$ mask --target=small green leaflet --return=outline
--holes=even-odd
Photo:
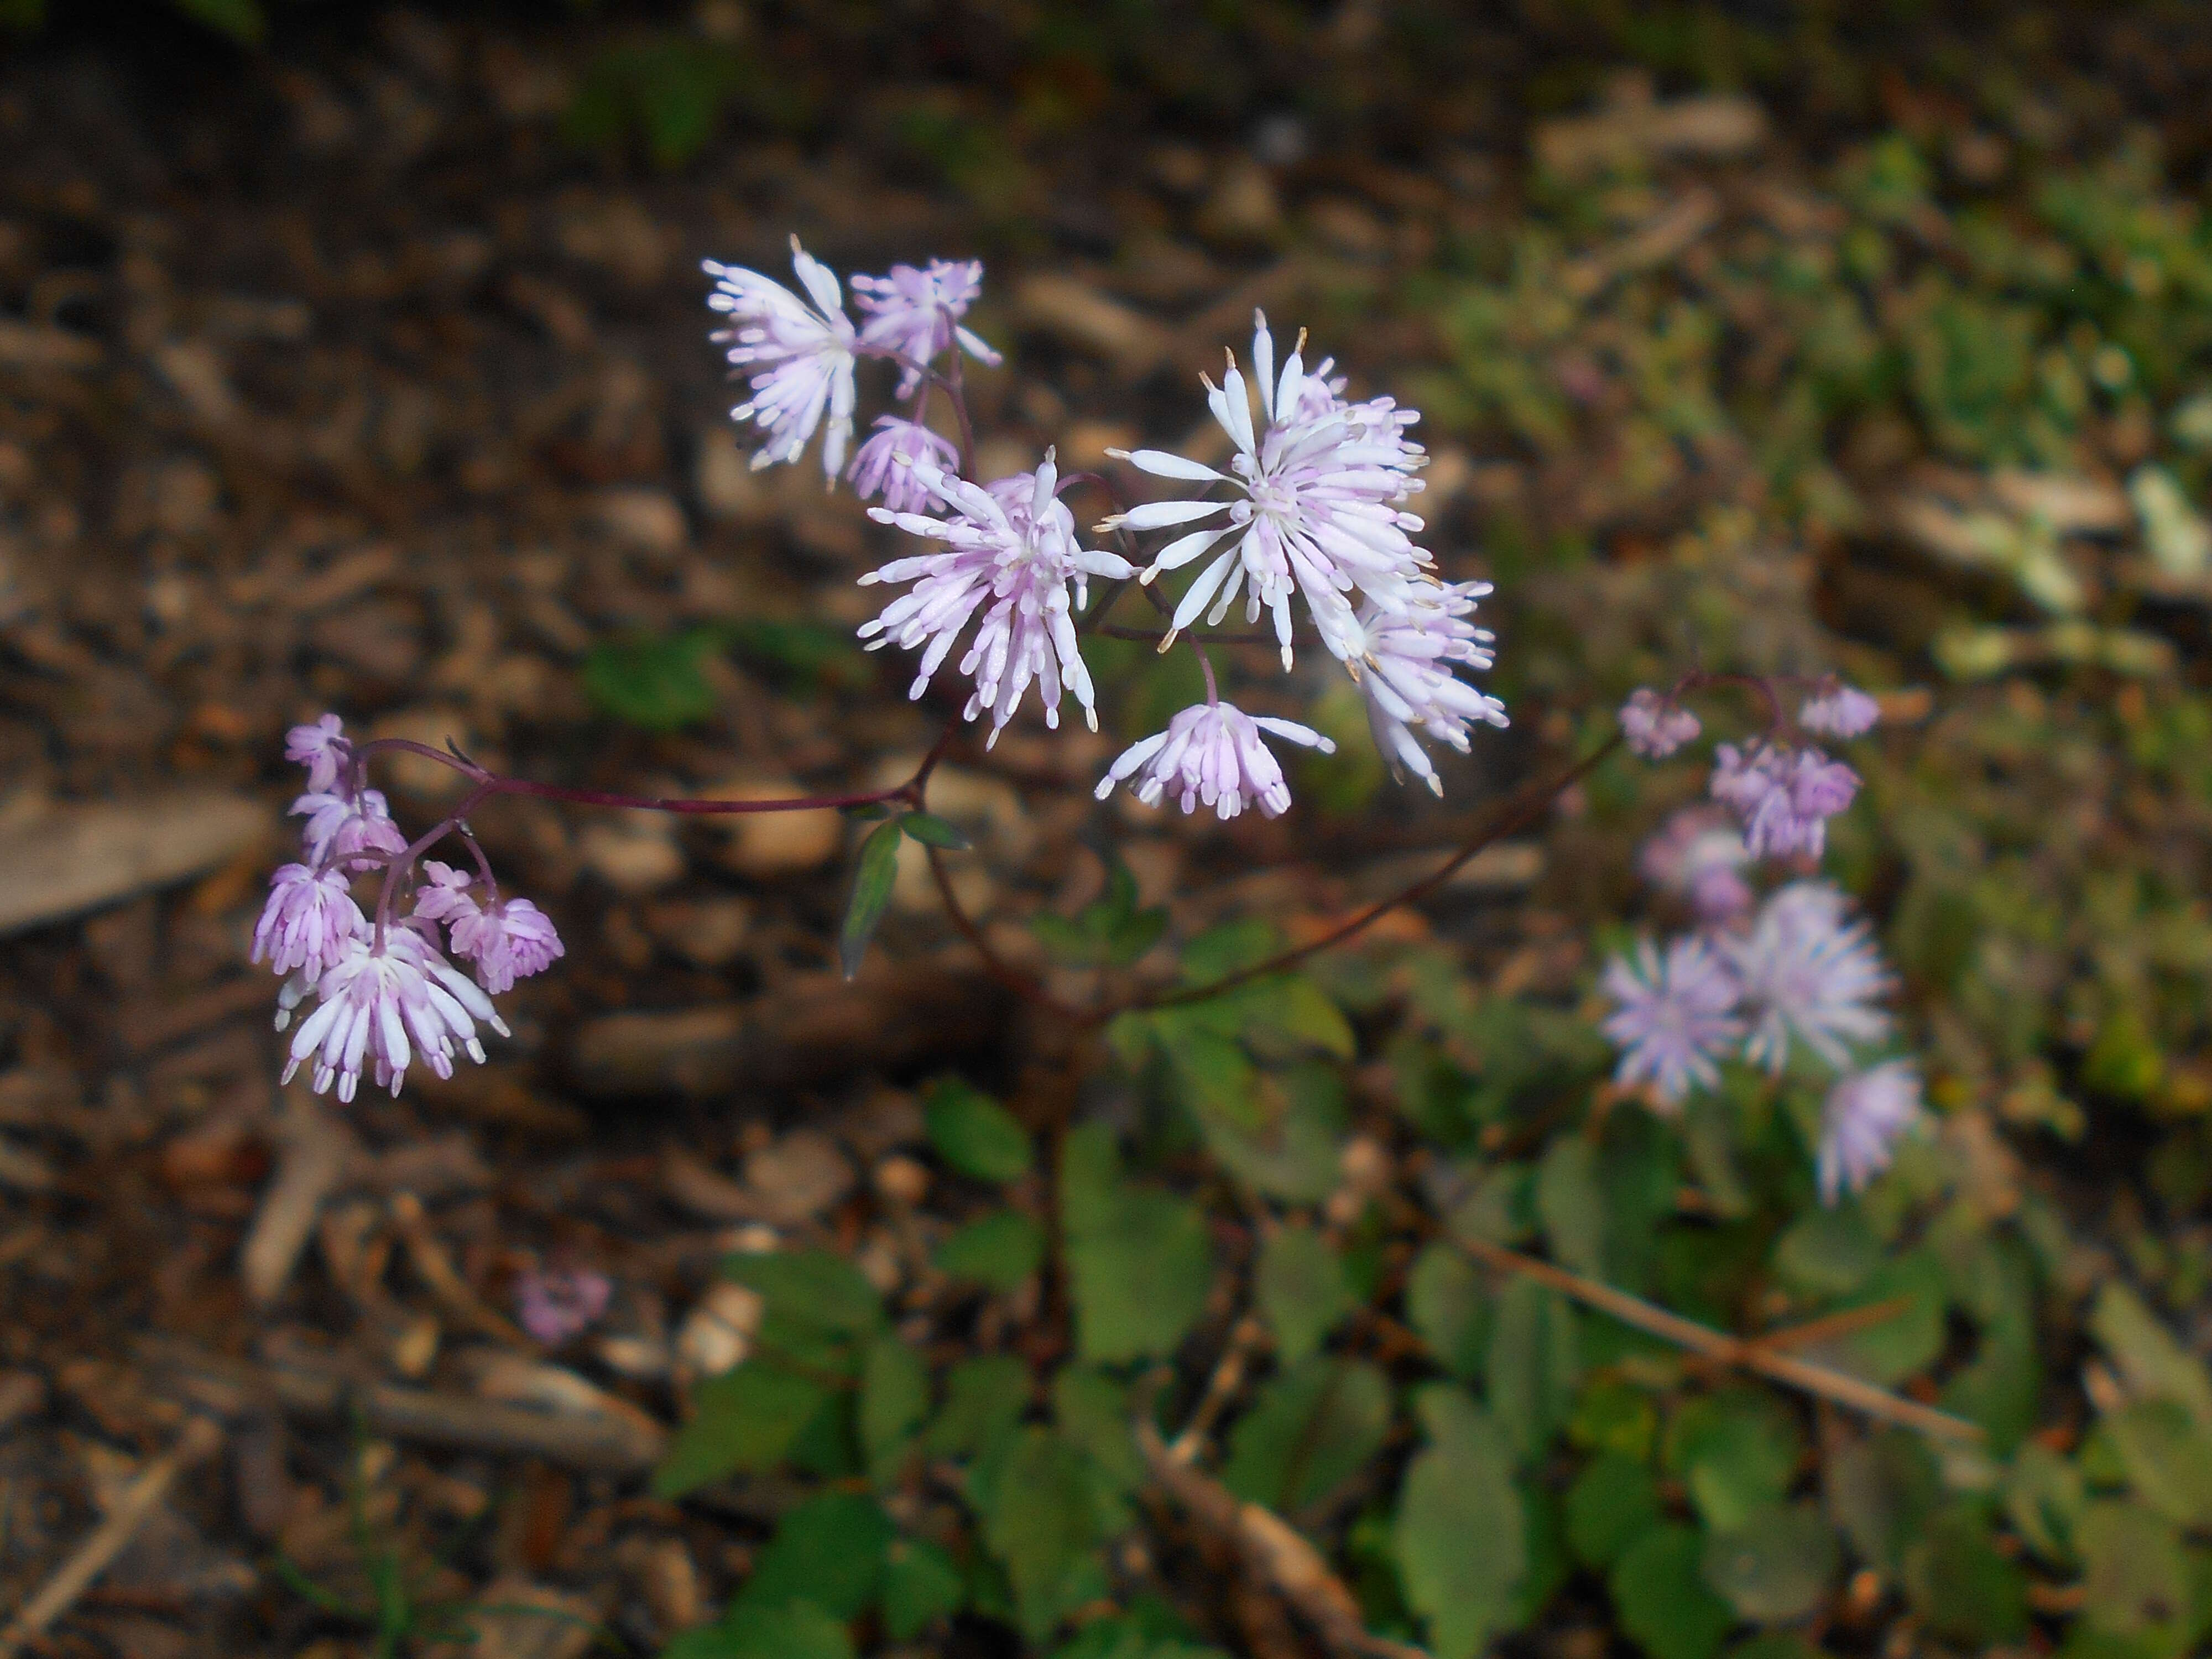
[[[1001,1294],[1012,1291],[1042,1266],[1047,1243],[1042,1226],[1028,1214],[1008,1208],[989,1212],[961,1228],[940,1243],[933,1259],[937,1269],[951,1278],[969,1279]]]
[[[1310,1227],[1296,1225],[1281,1227],[1263,1243],[1255,1274],[1255,1296],[1261,1311],[1274,1335],[1279,1361],[1290,1365],[1317,1350],[1331,1328],[1352,1308],[1352,1297],[1343,1264],[1334,1250]]]
[[[1370,1362],[1316,1355],[1279,1373],[1260,1389],[1254,1407],[1235,1425],[1221,1479],[1234,1494],[1291,1516],[1334,1492],[1379,1453],[1389,1431],[1390,1389],[1383,1373]]]
[[[1056,960],[1069,967],[1126,966],[1140,957],[1164,933],[1169,915],[1164,908],[1139,909],[1137,881],[1110,847],[1100,852],[1108,876],[1106,890],[1071,920],[1046,911],[1031,919],[1031,931]]]
[[[674,1499],[735,1473],[763,1473],[778,1467],[816,1415],[830,1401],[829,1392],[815,1382],[756,1358],[726,1374],[702,1382],[692,1393],[693,1414],[676,1432],[653,1476],[655,1496]]]
[[[887,1632],[896,1642],[910,1642],[933,1622],[957,1612],[965,1598],[965,1586],[957,1565],[941,1547],[924,1540],[901,1539],[891,1545],[884,1564],[882,1592],[883,1617]]]
[[[1701,1565],[1706,1583],[1722,1595],[1744,1620],[1764,1624],[1784,1623],[1807,1615],[1827,1599],[1842,1557],[1833,1527],[1812,1504],[1773,1505],[1752,1513],[1740,1527],[1707,1535]]]
[[[879,824],[862,842],[854,884],[840,935],[840,956],[844,975],[848,981],[856,975],[866,948],[888,905],[896,873],[897,851],[902,835],[899,819]]]
[[[951,1168],[972,1178],[995,1182],[1012,1182],[1030,1172],[1034,1155],[1030,1136],[1017,1118],[997,1102],[956,1078],[944,1078],[931,1085],[925,1094],[926,1128],[933,1147]]]
[[[1111,1128],[1088,1123],[1069,1133],[1062,1146],[1061,1184],[1066,1267],[1074,1310],[1079,1353],[1088,1362],[1116,1363],[1171,1352],[1202,1313],[1212,1278],[1212,1237],[1201,1207],[1161,1188],[1125,1181]]]
[[[1699,1534],[1687,1525],[1667,1522],[1645,1532],[1614,1564],[1607,1581],[1620,1627],[1654,1659],[1712,1659],[1735,1620],[1732,1609],[1705,1583],[1700,1571],[1703,1545]]]
[[[1416,1402],[1430,1443],[1408,1466],[1393,1533],[1396,1556],[1407,1600],[1428,1621],[1431,1646],[1438,1659],[1473,1659],[1511,1618],[1512,1592],[1528,1565],[1522,1503],[1511,1480],[1512,1454],[1504,1433],[1465,1391],[1449,1384],[1430,1384],[1418,1393]]]
[[[842,1620],[855,1618],[875,1600],[895,1528],[873,1498],[831,1491],[809,1499],[783,1515],[772,1540],[760,1553],[740,1595],[743,1606],[777,1609],[796,1602],[811,1603]]]
[[[969,851],[972,845],[964,834],[950,823],[931,813],[915,811],[902,814],[897,821],[902,830],[908,838],[924,847],[951,851]]]
[[[699,627],[670,636],[601,642],[591,648],[581,670],[582,686],[589,701],[602,713],[646,731],[672,732],[714,714],[717,699],[702,671],[705,664],[719,647],[714,630]]]

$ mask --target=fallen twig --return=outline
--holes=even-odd
[[[1267,1341],[1267,1328],[1258,1318],[1248,1315],[1238,1321],[1200,1398],[1186,1425],[1169,1448],[1169,1455],[1185,1467],[1194,1465],[1215,1421],[1241,1386],[1250,1358]]]
[[[1499,1269],[1525,1276],[1647,1333],[1679,1345],[1711,1363],[1747,1370],[1875,1418],[1941,1437],[1979,1441],[1984,1431],[1974,1423],[1892,1393],[1856,1376],[1779,1351],[1785,1343],[1825,1340],[1857,1326],[1843,1322],[1853,1315],[1864,1323],[1877,1322],[1875,1311],[1853,1310],[1803,1328],[1746,1339],[1719,1332],[1609,1285],[1479,1238],[1457,1237],[1454,1242],[1474,1258]]]
[[[1152,1422],[1148,1401],[1137,1415],[1134,1437],[1152,1478],[1198,1522],[1231,1546],[1249,1572],[1276,1592],[1334,1654],[1358,1659],[1429,1659],[1423,1650],[1372,1634],[1366,1629],[1355,1599],[1312,1545],[1293,1528],[1266,1507],[1243,1500],[1170,1450]]]
[[[150,1369],[189,1395],[240,1410],[275,1407],[291,1416],[319,1420],[343,1419],[356,1411],[370,1433],[487,1453],[534,1455],[566,1468],[618,1474],[642,1473],[659,1462],[666,1434],[641,1413],[550,1411],[375,1382],[356,1382],[336,1372],[295,1364],[252,1365],[163,1339],[147,1338],[138,1343],[139,1354]]]
[[[78,1601],[98,1577],[112,1563],[161,1504],[180,1474],[211,1455],[222,1442],[222,1430],[211,1418],[191,1416],[173,1447],[147,1466],[114,1503],[106,1517],[24,1605],[0,1638],[0,1659],[11,1659],[40,1638]]]

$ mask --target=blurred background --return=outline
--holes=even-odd
[[[787,270],[790,236],[842,272],[981,258],[969,322],[1007,355],[969,379],[988,476],[1144,441],[1203,453],[1200,373],[1249,348],[1252,312],[1423,415],[1430,544],[1450,576],[1498,584],[1496,690],[1516,720],[1481,735],[1439,803],[1388,779],[1351,690],[1304,664],[1280,708],[1342,741],[1295,777],[1297,813],[1225,827],[1093,805],[1103,763],[1193,685],[1141,647],[1099,641],[1104,735],[1044,732],[956,749],[932,804],[972,835],[953,878],[989,939],[1065,987],[1091,987],[1029,921],[1109,893],[1109,844],[1174,941],[1255,916],[1291,938],[1392,890],[1452,844],[1483,804],[1594,742],[1631,688],[1693,667],[1836,670],[1882,696],[1830,867],[1869,907],[1903,981],[1936,1121],[1924,1166],[1868,1234],[1808,1243],[1789,1207],[1699,1212],[1687,1242],[1607,1261],[1628,1287],[1725,1330],[1875,1293],[1918,1298],[1902,1352],[1867,1363],[1984,1426],[1974,1465],[1747,1405],[1707,1436],[1585,1335],[1585,1364],[1529,1375],[1510,1572],[1442,1612],[1394,1494],[1442,1370],[1498,1405],[1505,1315],[1409,1272],[1473,1177],[1539,1149],[1608,1067],[1586,1020],[1594,968],[1649,909],[1633,854],[1690,771],[1612,764],[1330,975],[1322,1059],[1243,1073],[1260,1115],[1137,1137],[1199,1235],[1242,1261],[1285,1213],[1329,1241],[1373,1420],[1270,1395],[1239,1492],[1305,1529],[1370,1627],[1445,1655],[1926,1650],[2166,1658],[2212,1626],[2212,33],[2202,6],[1500,1],[356,4],[355,0],[0,1],[0,1607],[32,1596],[148,1473],[220,1423],[42,1651],[1297,1654],[1317,1641],[1227,1549],[1133,1496],[1127,1448],[1081,1453],[1098,1497],[993,1510],[981,1425],[1044,1420],[1067,1459],[1130,1367],[1032,1400],[1070,1344],[1033,1218],[947,1267],[947,1238],[1045,1213],[1029,1135],[1066,1119],[1145,1127],[1143,1045],[1073,1047],[988,987],[925,871],[902,866],[879,950],[848,988],[835,971],[855,829],[830,813],[678,825],[509,800],[477,826],[570,945],[516,994],[514,1042],[453,1081],[342,1115],[278,1087],[272,985],[243,960],[295,787],[283,731],[325,710],[535,777],[647,793],[878,787],[905,776],[945,709],[854,646],[888,538],[811,465],[749,472],[728,422],[701,260]],[[854,1266],[926,1356],[930,1442],[858,1521],[824,1501],[867,1486],[863,1454],[774,1450],[672,1478],[664,1460],[693,1384],[734,1371],[761,1317],[729,1251],[786,1244]],[[1729,1577],[1713,1480],[1819,1515],[1824,1540]],[[1641,1581],[1569,1491],[1598,1456],[1638,1527],[1667,1515]],[[2083,1439],[2125,1385],[2204,1409],[2130,1462],[2132,1442]],[[605,1293],[579,1333],[518,1328],[526,1287],[582,1274]],[[957,1146],[963,1087],[1005,1100],[1020,1138],[1006,1166]],[[928,1557],[847,1595],[807,1551]],[[1237,1313],[1234,1287],[1194,1308],[1194,1398]],[[394,763],[402,822],[453,798],[435,765]],[[2124,1279],[2160,1329],[2092,1328],[2099,1288]]]

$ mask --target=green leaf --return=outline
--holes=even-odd
[[[1214,1159],[1237,1180],[1263,1194],[1292,1204],[1316,1203],[1326,1198],[1340,1181],[1340,1146],[1347,1121],[1341,1080],[1329,1066],[1303,1064],[1266,1074],[1256,1073],[1233,1043],[1228,1046],[1249,1087],[1234,1113],[1193,1107],[1199,1127]]]
[[[176,8],[198,22],[226,35],[240,45],[258,45],[266,35],[266,17],[257,0],[172,0]]]
[[[1171,1352],[1204,1310],[1212,1277],[1212,1237],[1203,1212],[1195,1205],[1157,1188],[1122,1181],[1111,1131],[1102,1125],[1085,1125],[1071,1133],[1063,1144],[1062,1186],[1067,1277],[1075,1312],[1079,1354],[1088,1363],[1118,1363]]]
[[[764,1473],[778,1466],[829,1397],[823,1388],[757,1358],[697,1385],[692,1395],[693,1413],[672,1437],[653,1476],[653,1491],[662,1498],[678,1498],[734,1473]]]
[[[1405,1295],[1407,1318],[1438,1364],[1451,1376],[1466,1382],[1480,1376],[1489,1328],[1489,1302],[1479,1273],[1462,1251],[1440,1240],[1424,1246],[1408,1273]]]
[[[1942,1498],[1941,1471],[1920,1436],[1900,1430],[1885,1430],[1844,1446],[1826,1459],[1824,1468],[1828,1509],[1863,1558],[1883,1574],[1893,1577],[1900,1571],[1905,1550],[1922,1533]]]
[[[950,851],[971,851],[972,844],[963,832],[945,820],[925,811],[915,811],[904,813],[896,820],[903,834],[909,839],[925,847]]]
[[[1785,1623],[1809,1613],[1827,1598],[1841,1559],[1834,1528],[1809,1504],[1771,1506],[1754,1513],[1739,1527],[1713,1532],[1706,1539],[1702,1557],[1704,1578],[1746,1621],[1764,1624]]]
[[[1972,1505],[1961,1504],[1938,1513],[1906,1553],[1902,1578],[1915,1610],[1931,1632],[1970,1647],[2020,1640],[2028,1631],[2027,1580],[2021,1567],[1999,1552],[1986,1518]]]
[[[1808,1210],[1777,1242],[1773,1259],[1777,1269],[1791,1287],[1814,1297],[1845,1296],[1858,1289],[1881,1266],[1881,1251],[1856,1204],[1834,1206],[1817,1206]]]
[[[1063,1366],[1053,1378],[1051,1389],[1054,1423],[1059,1431],[1083,1449],[1116,1495],[1135,1490],[1145,1479],[1144,1465],[1134,1439],[1129,1386],[1104,1372],[1081,1366]]]
[[[1349,1061],[1356,1054],[1356,1037],[1343,1012],[1313,980],[1299,973],[1274,975],[1243,988],[1233,998],[1240,1036],[1264,1059],[1290,1059],[1314,1050]]]
[[[1580,1366],[1579,1346],[1574,1310],[1563,1296],[1517,1276],[1498,1297],[1486,1369],[1491,1407],[1524,1462],[1535,1460],[1571,1413]]]
[[[1263,962],[1279,948],[1280,936],[1273,925],[1259,917],[1246,917],[1217,925],[1189,939],[1182,947],[1181,963],[1184,981],[1194,987],[1209,984]]]
[[[1735,1620],[1732,1608],[1705,1584],[1700,1570],[1704,1545],[1697,1531],[1678,1522],[1666,1522],[1644,1534],[1616,1561],[1608,1577],[1608,1586],[1621,1629],[1654,1659],[1711,1659]]]
[[[1042,1641],[1067,1614],[1105,1589],[1105,1580],[1097,1556],[1098,1509],[1089,1460],[1067,1439],[1042,1427],[1021,1430],[994,1473],[982,1519],[985,1541],[1006,1570],[1014,1596],[1018,1624],[1030,1641]]]
[[[1285,1365],[1293,1364],[1317,1350],[1331,1328],[1352,1308],[1353,1299],[1343,1264],[1334,1249],[1310,1227],[1293,1225],[1280,1228],[1263,1243],[1255,1276],[1256,1301],[1274,1336],[1278,1358]]]
[[[586,698],[601,713],[647,731],[672,732],[714,715],[718,701],[703,672],[703,665],[715,653],[717,640],[712,629],[696,629],[664,638],[601,642],[591,648],[580,672]]]
[[[2086,1505],[2077,1529],[2077,1542],[2083,1562],[2084,1621],[2112,1634],[2148,1637],[2166,1653],[2178,1655],[2187,1643],[2192,1621],[2195,1584],[2179,1535],[2173,1524],[2142,1505],[2106,1499]]]
[[[929,1375],[922,1356],[893,1334],[879,1334],[866,1350],[862,1366],[858,1421],[863,1451],[871,1476],[880,1486],[895,1483],[911,1442],[927,1414],[929,1401]]]
[[[979,1180],[1000,1182],[1016,1180],[1031,1170],[1035,1152],[1029,1132],[1001,1104],[957,1079],[945,1078],[930,1085],[925,1094],[925,1119],[929,1139],[940,1158],[953,1170]]]
[[[1567,1539],[1577,1559],[1591,1569],[1601,1571],[1612,1565],[1640,1537],[1662,1519],[1660,1496],[1655,1477],[1644,1462],[1611,1451],[1594,1460],[1579,1474],[1566,1498]]]
[[[824,1609],[803,1601],[775,1607],[739,1604],[732,1608],[722,1625],[710,1632],[720,1645],[703,1645],[696,1650],[697,1659],[854,1659],[854,1647],[846,1624]],[[695,1632],[680,1639],[685,1641],[711,1633]],[[685,1649],[687,1659],[696,1651]]]
[[[1539,1166],[1536,1193],[1538,1210],[1552,1255],[1563,1265],[1585,1277],[1606,1279],[1607,1200],[1598,1180],[1596,1149],[1586,1137],[1569,1134],[1555,1141]]]
[[[1585,1450],[1617,1452],[1638,1462],[1647,1461],[1658,1433],[1657,1411],[1649,1395],[1613,1377],[1601,1376],[1589,1382],[1578,1393],[1567,1427],[1568,1438]]]
[[[2102,1427],[2125,1467],[2135,1492],[2155,1510],[2179,1525],[2201,1528],[2212,1528],[2212,1434],[2175,1401],[2145,1399],[2105,1417]]]
[[[939,1246],[933,1259],[937,1269],[952,1278],[970,1279],[1001,1294],[1011,1292],[1041,1267],[1047,1242],[1042,1226],[1024,1212],[1003,1209],[988,1213],[951,1234]]]
[[[1767,1394],[1730,1389],[1684,1402],[1669,1425],[1666,1450],[1668,1470],[1685,1481],[1693,1506],[1710,1528],[1723,1532],[1744,1526],[1754,1514],[1780,1501],[1791,1483],[1802,1449],[1798,1429],[1786,1409]]]
[[[1293,1514],[1334,1492],[1378,1453],[1389,1432],[1391,1394],[1387,1378],[1371,1362],[1316,1356],[1278,1373],[1259,1390],[1253,1407],[1240,1419],[1232,1431],[1222,1481],[1236,1495],[1285,1514]]]
[[[1947,1294],[1940,1266],[1929,1251],[1918,1249],[1883,1266],[1850,1301],[1852,1306],[1875,1305],[1898,1299],[1907,1304],[1900,1313],[1853,1333],[1832,1345],[1805,1350],[1809,1358],[1834,1358],[1845,1369],[1883,1386],[1891,1386],[1929,1368],[1940,1355],[1946,1338]]]
[[[896,819],[878,825],[864,841],[860,852],[854,884],[840,934],[840,957],[846,979],[855,977],[866,948],[888,906],[896,873],[897,853],[901,835]]]
[[[748,1607],[780,1607],[796,1602],[810,1603],[844,1620],[855,1618],[875,1600],[895,1528],[873,1498],[834,1492],[813,1497],[785,1514],[744,1585],[741,1600]]]
[[[1437,1659],[1472,1659],[1510,1620],[1514,1589],[1528,1566],[1522,1499],[1512,1483],[1512,1450],[1499,1427],[1462,1389],[1434,1383],[1420,1389],[1416,1403],[1429,1443],[1407,1468],[1393,1530],[1395,1553],[1407,1603],[1426,1620],[1430,1646]]]
[[[2080,1465],[2032,1439],[2022,1446],[2015,1455],[2005,1490],[2006,1516],[2029,1548],[2046,1563],[2061,1567],[2073,1566],[2077,1558],[2073,1540],[2087,1496]]]
[[[1166,931],[1170,915],[1164,907],[1139,910],[1136,880],[1117,853],[1109,846],[1099,850],[1108,877],[1106,890],[1071,920],[1046,911],[1031,920],[1032,931],[1056,961],[1068,967],[1127,966],[1151,949]]]
[[[934,1457],[972,1457],[986,1453],[1011,1433],[1032,1401],[1036,1383],[1028,1364],[1014,1355],[1000,1353],[974,1357],[956,1364],[946,1375],[946,1401],[926,1434],[926,1449]]]
[[[935,1620],[951,1616],[959,1609],[965,1598],[965,1585],[956,1562],[941,1547],[925,1540],[901,1539],[891,1544],[885,1559],[882,1589],[883,1617],[887,1632],[895,1642],[911,1642]]]
[[[2197,1421],[2212,1427],[2212,1374],[2167,1331],[2134,1291],[2124,1285],[2108,1281],[2101,1290],[2089,1322],[2091,1331],[2118,1366],[2133,1398],[2172,1400],[2182,1405]]]
[[[849,1260],[830,1250],[812,1249],[734,1254],[721,1260],[721,1275],[762,1295],[769,1316],[836,1335],[860,1336],[872,1334],[884,1324],[885,1317],[880,1294]]]

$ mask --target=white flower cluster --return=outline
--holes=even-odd
[[[1199,620],[1218,627],[1241,598],[1248,622],[1269,617],[1285,672],[1292,668],[1298,609],[1363,692],[1375,741],[1395,775],[1443,787],[1423,738],[1467,752],[1472,725],[1506,726],[1504,707],[1455,672],[1492,666],[1493,636],[1470,621],[1487,583],[1441,583],[1414,537],[1424,523],[1407,509],[1426,455],[1407,434],[1419,416],[1386,398],[1352,403],[1329,359],[1307,368],[1303,338],[1279,367],[1265,317],[1255,315],[1251,385],[1231,357],[1220,385],[1206,380],[1208,404],[1234,447],[1225,471],[1163,450],[1111,451],[1140,471],[1195,489],[1109,517],[1099,532],[1178,532],[1140,570],[1120,554],[1084,547],[1060,495],[1067,486],[1049,455],[1037,471],[986,483],[960,476],[969,457],[926,421],[933,389],[957,390],[936,362],[958,351],[994,364],[999,355],[962,321],[981,290],[981,263],[940,261],[850,280],[863,325],[848,316],[837,277],[793,240],[793,259],[805,299],[755,271],[708,263],[718,286],[709,302],[732,323],[717,336],[751,391],[732,416],[760,430],[754,466],[798,459],[819,429],[825,475],[837,477],[853,439],[857,361],[872,356],[897,363],[904,412],[881,416],[844,474],[863,495],[881,500],[871,515],[937,546],[886,563],[861,581],[914,585],[860,630],[872,649],[892,644],[921,653],[909,696],[918,698],[967,635],[957,671],[975,682],[964,718],[988,717],[994,743],[1034,683],[1051,726],[1066,691],[1096,730],[1095,700],[1079,639],[1090,578],[1151,584],[1164,573],[1200,565],[1172,610],[1162,650]],[[1138,799],[1277,816],[1291,799],[1279,767],[1259,733],[1328,751],[1330,741],[1297,722],[1245,715],[1212,689],[1206,700],[1120,756],[1097,793],[1141,772]]]

